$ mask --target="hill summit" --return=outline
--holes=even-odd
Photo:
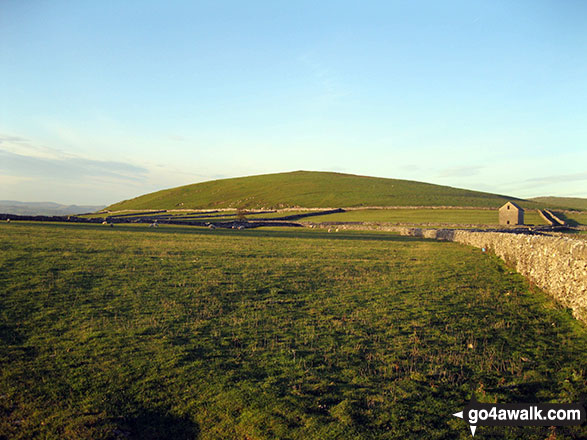
[[[223,179],[199,183],[158,191],[114,204],[106,209],[112,210],[161,209],[264,208],[286,208],[290,207],[309,208],[377,206],[451,206],[498,207],[510,200],[520,200],[511,197],[407,180],[381,178],[329,172],[296,171],[292,172]],[[535,205],[532,201],[522,205]]]

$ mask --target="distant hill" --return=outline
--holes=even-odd
[[[0,213],[6,214],[25,215],[45,215],[50,216],[71,215],[98,211],[104,208],[104,206],[88,205],[79,206],[77,205],[63,205],[51,202],[24,202],[5,200],[0,200]]]
[[[587,210],[587,198],[558,197],[537,197],[535,198],[529,199],[538,203],[551,205],[556,208],[572,209],[577,210]]]
[[[296,171],[292,172],[226,179],[204,182],[155,192],[111,205],[106,209],[113,210],[136,209],[213,208],[273,208],[296,207],[312,208],[321,207],[396,206],[454,206],[499,207],[509,200],[513,200],[525,207],[536,207],[537,203],[505,196],[413,181],[371,177],[328,172]]]

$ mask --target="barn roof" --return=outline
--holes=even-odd
[[[511,201],[506,202],[503,206],[499,208],[500,210],[504,208],[509,204],[513,205],[514,207],[520,211],[524,211],[524,209],[522,207]]]

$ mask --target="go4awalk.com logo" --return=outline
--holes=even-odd
[[[564,404],[540,403],[536,404],[520,403],[501,404],[493,403],[480,403],[474,396],[463,410],[452,415],[461,418],[470,425],[471,432],[474,437],[477,426],[559,426],[580,425],[586,421],[586,413],[583,405],[576,403]]]

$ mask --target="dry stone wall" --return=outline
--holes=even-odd
[[[587,242],[566,237],[559,237],[498,232],[488,232],[440,229],[436,230],[412,228],[399,233],[426,238],[453,241],[486,249],[493,252],[538,286],[551,295],[565,306],[571,308],[575,317],[587,323]]]
[[[527,228],[513,228],[507,232],[454,229],[426,229],[414,227],[371,224],[350,224],[318,224],[310,226],[339,230],[376,230],[393,232],[409,236],[457,242],[485,249],[494,253],[543,290],[548,293],[565,306],[571,308],[576,318],[587,323],[587,241],[560,236],[539,235],[529,234]]]
[[[551,211],[549,210],[545,210],[548,215],[553,219],[560,225],[565,225],[566,222],[561,218]]]

